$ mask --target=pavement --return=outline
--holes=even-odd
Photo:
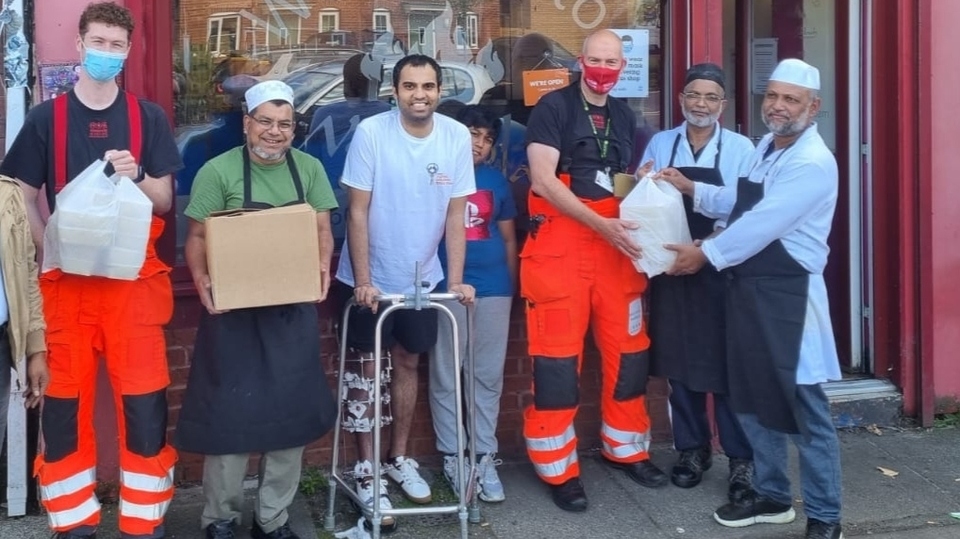
[[[712,511],[725,500],[727,467],[725,458],[718,455],[698,488],[683,490],[671,485],[660,489],[646,489],[632,482],[622,473],[601,464],[597,451],[586,451],[581,458],[582,477],[591,504],[587,512],[578,514],[564,513],[551,503],[548,492],[522,457],[504,463],[499,469],[508,500],[500,504],[481,504],[481,523],[469,525],[469,537],[478,539],[615,538],[656,539],[793,539],[802,538],[805,524],[797,479],[796,455],[790,455],[798,519],[790,525],[758,525],[740,529],[726,529],[712,521]],[[950,512],[960,512],[960,428],[942,429],[858,429],[841,431],[844,499],[844,536],[883,539],[960,539],[960,520],[951,517]],[[203,504],[199,487],[179,489],[167,517],[168,538],[202,538],[197,521]],[[291,508],[291,525],[302,538],[330,538],[334,535],[323,530],[327,489],[319,488],[309,495],[299,494]],[[461,537],[456,516],[403,516],[396,532],[385,537],[393,539],[444,539]],[[31,516],[18,519],[0,520],[0,539],[49,538],[43,517]],[[452,496],[431,461],[423,458],[421,470],[433,486],[435,499],[450,501]],[[357,524],[357,516],[342,494],[337,497],[336,523],[338,532]],[[106,506],[99,539],[115,539],[116,506]],[[669,446],[655,446],[652,453],[654,462],[668,471],[676,455]],[[250,528],[249,503],[243,530]],[[406,503],[395,496],[395,506]]]

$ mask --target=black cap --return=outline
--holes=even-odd
[[[718,65],[711,63],[702,63],[693,66],[688,69],[685,80],[684,86],[695,80],[705,80],[712,81],[718,84],[721,88],[725,90],[724,72]]]

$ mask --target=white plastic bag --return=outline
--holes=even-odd
[[[681,193],[672,185],[667,182],[653,180],[653,173],[645,175],[620,204],[620,219],[639,222],[639,228],[631,231],[631,238],[643,249],[641,258],[633,261],[637,270],[652,277],[664,272],[673,264],[676,258],[676,253],[664,248],[664,244],[687,244],[692,243]]]
[[[98,159],[66,185],[57,196],[56,206],[46,226],[44,237],[43,271],[59,268],[66,273],[89,276],[93,275],[125,280],[132,280],[136,278],[144,262],[152,215],[152,202],[129,178],[117,176],[107,177],[104,172],[107,162]]]

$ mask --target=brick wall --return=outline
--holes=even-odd
[[[506,362],[504,386],[498,430],[501,454],[509,458],[526,458],[522,435],[522,409],[530,400],[530,363],[526,354],[525,331],[522,302],[518,300],[514,305]],[[168,351],[172,382],[168,392],[170,411],[169,431],[171,436],[175,427],[186,384],[200,306],[195,296],[185,295],[177,298],[174,318],[167,331]],[[584,367],[581,376],[581,403],[576,423],[581,449],[599,447],[600,412],[599,407],[600,373],[598,369],[599,357],[589,337]],[[421,367],[417,413],[410,440],[410,455],[418,458],[437,459],[427,397],[427,366],[425,362]],[[666,385],[662,380],[654,379],[649,387],[648,398],[653,424],[654,440],[661,441],[670,439],[670,430],[666,408]],[[331,383],[335,383],[334,375],[338,359],[337,342],[333,334],[334,318],[339,319],[340,313],[334,315],[332,306],[321,306],[322,362],[326,367]],[[178,465],[177,481],[199,481],[202,475],[201,460],[199,455],[183,454]],[[309,465],[329,465],[332,433],[327,436],[308,447],[305,458]],[[348,437],[341,437],[346,439],[344,462],[353,460],[353,441]]]

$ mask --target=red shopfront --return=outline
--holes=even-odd
[[[501,43],[500,56],[524,61],[514,50],[524,34],[537,32],[553,43],[550,61],[562,63],[592,27],[645,28],[650,41],[648,95],[631,103],[653,131],[671,127],[680,119],[676,98],[687,66],[706,60],[723,65],[728,74],[728,106],[723,123],[754,138],[764,134],[757,115],[764,76],[778,57],[801,56],[821,68],[824,82],[821,130],[841,165],[841,195],[831,241],[833,250],[828,268],[833,318],[845,372],[849,379],[832,387],[837,396],[897,390],[903,395],[903,411],[929,425],[935,413],[956,409],[960,388],[960,368],[950,359],[960,347],[960,310],[946,280],[960,269],[960,253],[953,247],[960,232],[960,185],[946,172],[960,165],[960,155],[937,149],[960,129],[940,111],[959,76],[950,68],[953,39],[948,22],[960,14],[960,5],[948,0],[891,3],[880,0],[636,0],[466,2],[462,11],[445,12],[443,2],[404,3],[378,0],[355,10],[329,0],[298,2],[246,1],[126,0],[139,23],[124,77],[126,87],[163,105],[179,134],[197,130],[196,115],[182,99],[186,87],[218,100],[217,89],[202,88],[183,73],[202,73],[203,85],[210,82],[211,55],[218,60],[243,58],[241,73],[263,75],[278,58],[272,52],[349,48],[360,50],[390,31],[405,48],[475,56],[487,41]],[[183,392],[200,307],[178,252],[178,214],[170,214],[161,253],[175,265],[177,308],[168,332],[168,354],[173,382],[169,392],[172,430]],[[528,401],[529,371],[525,350],[521,303],[514,310],[499,434],[503,454],[522,456],[522,407]],[[583,372],[584,390],[578,425],[584,448],[597,445],[599,377],[592,354]],[[60,26],[72,34],[81,5],[63,1],[35,5],[36,29]],[[650,398],[656,439],[670,439],[665,383],[655,381]],[[426,456],[434,453],[428,407],[422,401],[413,439],[413,453]],[[44,32],[37,32],[38,63],[76,60],[73,48],[44,41]],[[331,367],[335,348],[333,307],[323,307],[324,363]],[[199,458],[184,454],[178,477],[187,481],[200,478]],[[116,456],[101,442],[101,480],[115,476]],[[113,422],[108,399],[103,399],[97,424],[108,441]],[[321,440],[306,453],[311,463],[326,462],[330,440]],[[449,53],[441,41],[444,31],[453,36]]]

